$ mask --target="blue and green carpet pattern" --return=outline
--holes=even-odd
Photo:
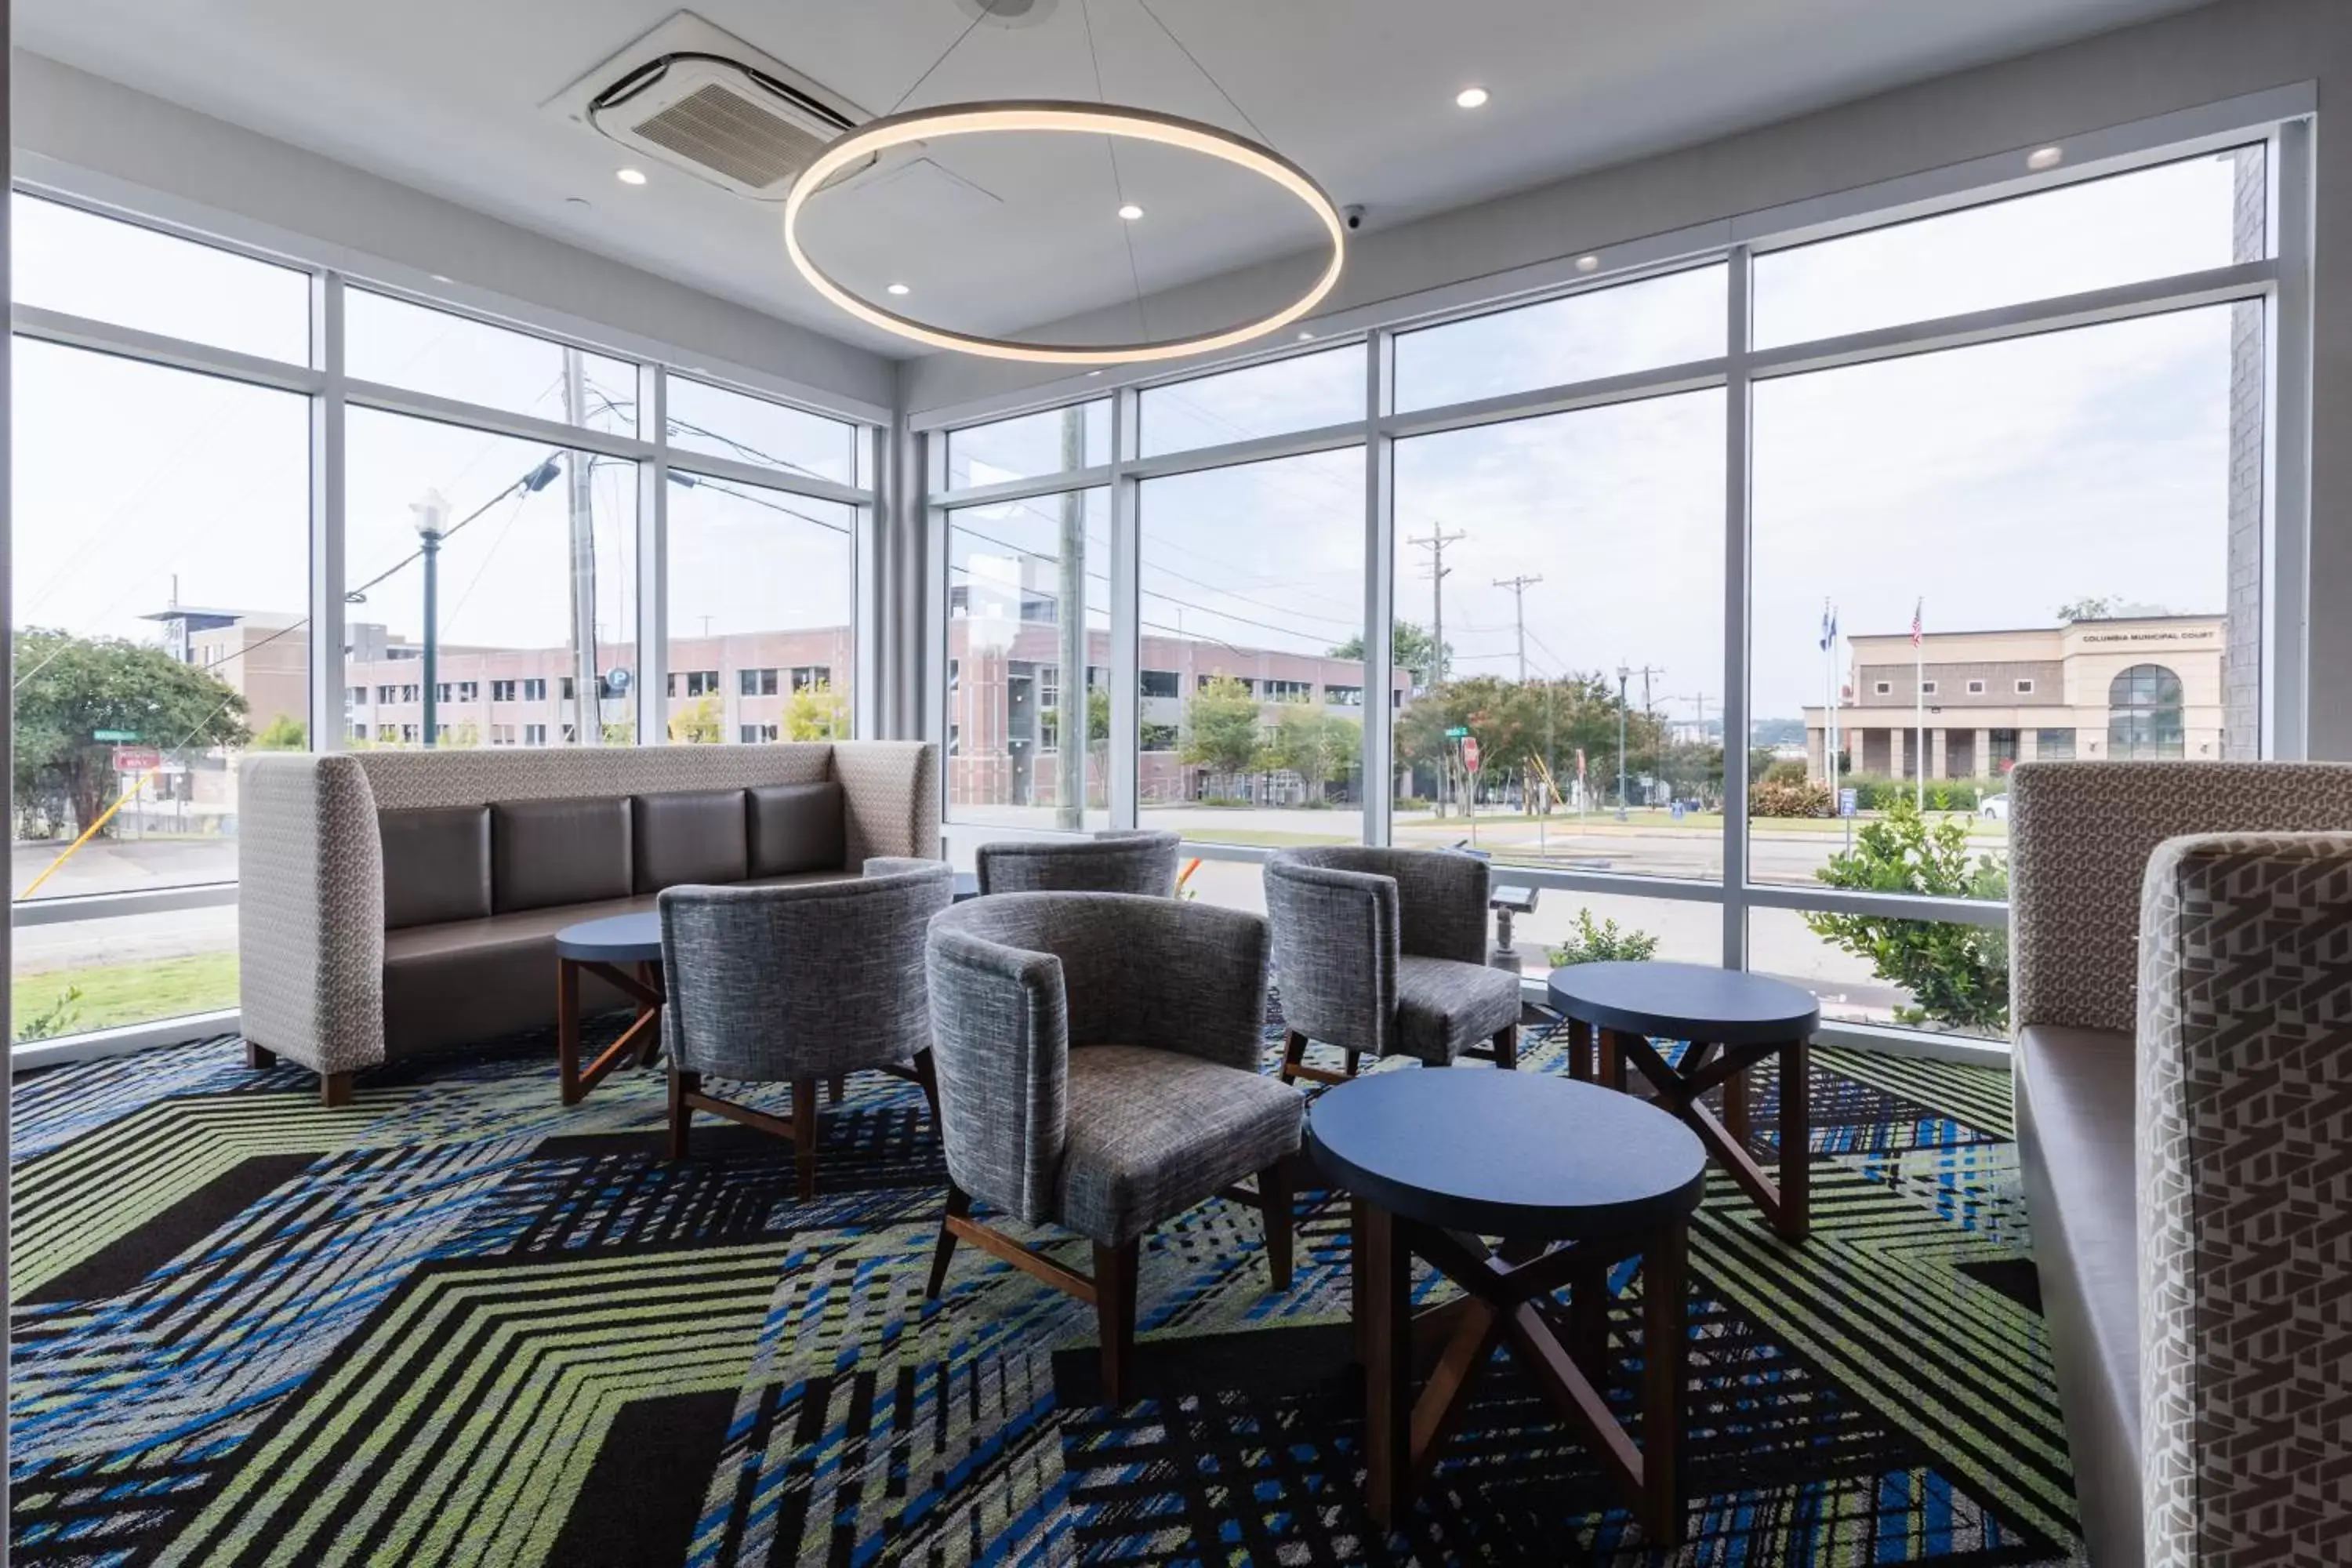
[[[1465,1427],[1402,1531],[1381,1532],[1361,1493],[1360,1385],[1350,1365],[1345,1197],[1301,1194],[1299,1266],[1290,1290],[1271,1292],[1255,1213],[1216,1200],[1155,1231],[1142,1259],[1140,1385],[1123,1407],[1098,1402],[1091,1310],[966,1247],[938,1304],[922,1300],[945,1176],[933,1131],[911,1086],[867,1074],[824,1110],[820,1195],[796,1202],[788,1149],[753,1131],[704,1122],[691,1161],[665,1160],[659,1075],[624,1071],[576,1109],[559,1105],[550,1042],[532,1038],[371,1075],[348,1110],[324,1110],[306,1073],[248,1071],[233,1039],[45,1070],[14,1084],[12,1546],[20,1565],[478,1565],[1451,1563],[2042,1564],[2078,1555],[2069,1467],[2025,1235],[2005,1076],[1988,1069],[1822,1049],[1814,1054],[1813,1238],[1789,1247],[1722,1181],[1693,1227],[1686,1544],[1652,1552],[1580,1445],[1504,1356],[1488,1368]],[[1637,1343],[1639,1272],[1617,1269],[1620,1356]],[[1542,1025],[1528,1030],[1528,1070],[1562,1067]],[[1758,1094],[1759,1158],[1774,1161],[1770,1089]],[[1632,1408],[1634,1368],[1625,1361],[1609,1394]],[[1034,1236],[1083,1268],[1084,1245]]]

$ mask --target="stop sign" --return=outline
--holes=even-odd
[[[1478,771],[1480,763],[1480,750],[1478,742],[1475,737],[1465,738],[1462,743],[1464,763],[1466,771],[1474,773]]]

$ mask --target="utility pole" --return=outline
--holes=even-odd
[[[1652,677],[1665,674],[1664,668],[1643,666],[1631,672],[1639,675],[1643,681],[1645,721],[1650,729],[1653,742],[1653,766],[1654,774],[1658,766],[1657,733],[1652,698]]]
[[[596,592],[592,478],[587,455],[574,450],[565,457],[570,518],[571,605],[576,742],[586,747],[603,743],[595,621]],[[583,359],[580,349],[564,349],[562,382],[567,422],[577,427],[587,424]]]
[[[1432,557],[1429,570],[1433,587],[1433,645],[1429,686],[1433,690],[1444,683],[1445,657],[1443,615],[1443,582],[1452,570],[1443,563],[1447,546],[1467,537],[1463,530],[1448,533],[1439,524],[1429,536],[1407,538],[1408,543],[1430,550]],[[1450,745],[1440,762],[1438,815],[1444,817],[1448,801],[1452,766]]]
[[[1523,686],[1528,678],[1524,611],[1524,594],[1527,587],[1540,584],[1543,580],[1540,574],[1521,574],[1507,580],[1496,580],[1494,586],[1512,591],[1515,596],[1515,619],[1517,637],[1517,679]]]
[[[1525,589],[1542,582],[1541,574],[1521,574],[1507,580],[1495,580],[1494,585],[1513,592],[1515,600],[1515,624],[1517,637],[1517,682],[1523,689],[1528,681],[1524,603]],[[1549,769],[1552,764],[1552,693],[1548,687],[1546,694],[1546,741],[1545,758],[1547,795],[1549,791]]]
[[[1071,490],[1061,497],[1059,510],[1056,623],[1062,677],[1058,692],[1055,825],[1074,832],[1083,827],[1090,710],[1086,678],[1087,639],[1085,611],[1087,585],[1085,493]],[[1085,408],[1075,405],[1062,411],[1062,456],[1065,472],[1087,467]]]

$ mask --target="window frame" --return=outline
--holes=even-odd
[[[2061,169],[2028,174],[2018,159],[1992,159],[1621,247],[1605,271],[1580,276],[1567,256],[1516,275],[1538,280],[1516,294],[1487,279],[1348,312],[1306,342],[1265,347],[1168,372],[1147,368],[928,411],[911,423],[920,443],[929,628],[921,697],[927,735],[950,737],[941,627],[947,619],[946,531],[950,510],[1101,488],[1110,494],[1112,687],[1109,819],[1113,828],[1139,826],[1138,758],[1144,736],[1139,666],[1137,492],[1148,479],[1360,446],[1367,462],[1364,689],[1391,685],[1395,518],[1389,464],[1396,439],[1717,387],[1728,395],[1722,722],[1727,734],[1748,728],[1751,427],[1748,394],[1760,381],[2206,306],[2250,302],[2263,307],[2273,401],[2264,434],[2275,479],[2263,486],[2263,559],[2273,574],[2262,603],[2262,755],[2303,756],[2308,632],[2298,617],[2281,615],[2307,581],[2308,516],[2306,438],[2297,436],[2289,370],[2309,362],[2310,290],[2287,260],[2311,234],[2309,94],[2275,93],[2210,107],[2188,129],[2179,116],[2076,142]],[[1759,255],[2171,162],[2253,145],[2263,149],[2270,216],[2260,259],[2070,295],[1760,350],[1751,331],[1752,263]],[[1398,414],[1392,394],[1395,340],[1405,332],[1717,263],[1730,268],[1721,354],[1708,360]],[[1139,440],[1140,399],[1148,390],[1329,348],[1352,337],[1368,343],[1363,417],[1346,423],[1143,458]],[[1703,902],[1720,908],[1725,966],[1745,968],[1753,910],[1889,913],[2003,929],[2007,904],[1757,882],[1749,867],[1746,748],[1727,749],[1721,877],[1676,878],[1512,866],[1512,880],[1569,891]],[[1016,481],[950,489],[943,458],[950,431],[1100,398],[1112,396],[1110,453],[1094,467]],[[2000,1042],[1954,1039],[1883,1025],[1825,1025],[1822,1038],[1979,1060],[2006,1053]],[[1384,721],[1366,722],[1363,768],[1367,778],[1390,773],[1394,692]],[[1262,863],[1269,849],[1187,837],[1187,855]],[[1381,791],[1366,791],[1363,841],[1390,842],[1390,802]],[[991,831],[948,824],[951,846]]]
[[[854,511],[850,733],[880,734],[879,578],[894,411],[706,355],[323,244],[294,243],[251,220],[165,197],[130,207],[103,177],[58,169],[13,183],[15,194],[299,275],[308,282],[310,325],[308,361],[279,360],[45,308],[16,305],[11,328],[18,337],[303,395],[310,401],[308,730],[313,752],[336,752],[389,733],[413,745],[418,724],[360,724],[350,708],[419,700],[352,685],[346,670],[345,448],[349,412],[372,409],[635,463],[639,499],[634,572],[637,665],[634,699],[635,745],[667,745],[667,543],[670,468],[846,505]],[[361,290],[549,342],[626,362],[635,373],[639,420],[635,433],[587,428],[348,374],[343,323],[348,291]],[[663,416],[673,375],[853,427],[856,483],[843,483],[677,447]],[[236,906],[239,885],[233,879],[164,889],[95,893],[16,905],[17,924],[60,923],[184,909]],[[165,1043],[236,1028],[234,1008],[38,1042],[37,1059],[58,1059],[82,1041]],[[547,723],[504,727],[526,744],[548,744]],[[486,724],[484,744],[512,744]],[[36,1059],[12,1046],[16,1060]]]

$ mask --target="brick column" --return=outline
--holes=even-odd
[[[1939,724],[1929,728],[1927,735],[1927,765],[1925,775],[1930,781],[1945,778],[1947,774],[1948,760],[1947,731]]]
[[[1974,731],[1973,752],[1974,775],[1980,780],[1992,777],[1991,762],[1991,731],[1980,727]]]
[[[1906,776],[1906,759],[1912,731],[1903,728],[1890,729],[1888,752],[1889,777],[1898,780]]]

